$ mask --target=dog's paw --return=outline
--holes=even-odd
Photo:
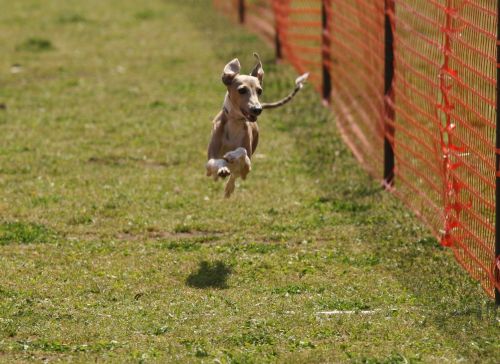
[[[218,169],[217,175],[220,177],[224,178],[230,175],[231,173],[228,167],[222,167]]]

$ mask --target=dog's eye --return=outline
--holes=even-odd
[[[246,94],[247,92],[247,88],[245,87],[241,87],[243,88],[239,88],[238,91],[240,94]]]
[[[260,96],[262,94],[263,90],[259,88],[258,90],[257,88],[257,94]]]

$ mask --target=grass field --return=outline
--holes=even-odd
[[[241,183],[230,202],[223,199],[223,185],[204,176],[205,155],[212,119],[221,106],[224,90],[219,77],[225,63],[236,55],[248,71],[253,64],[252,51],[260,51],[266,72],[264,100],[273,101],[289,91],[295,75],[289,66],[273,64],[273,53],[255,36],[231,24],[212,10],[210,1],[181,0],[155,1],[71,1],[1,0],[0,9],[0,215],[0,362],[188,362],[223,363],[302,362],[402,363],[435,362],[496,363],[500,355],[499,320],[493,304],[420,223],[392,196],[381,191],[378,183],[366,176],[339,138],[334,121],[310,86],[288,107],[264,114],[260,119],[261,137],[249,179]],[[331,316],[321,311],[346,311]]]

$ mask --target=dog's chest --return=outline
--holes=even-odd
[[[236,124],[230,123],[226,125],[224,130],[223,141],[223,146],[225,150],[232,150],[244,145],[248,144],[251,137],[250,131],[246,123]]]

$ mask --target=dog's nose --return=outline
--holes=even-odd
[[[250,110],[252,114],[256,115],[260,115],[262,111],[262,107],[260,106],[256,107],[251,107]]]

